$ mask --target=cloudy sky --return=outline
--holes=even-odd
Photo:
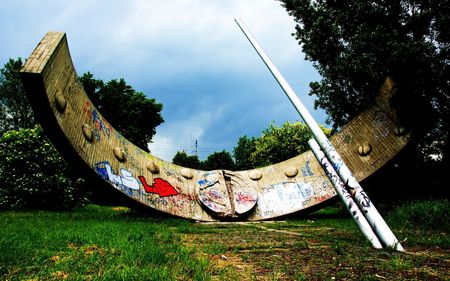
[[[306,62],[299,46],[291,34],[295,28],[295,22],[275,0],[120,0],[113,1],[94,0],[0,0],[0,65],[4,65],[9,58],[27,58],[47,31],[62,31],[67,33],[71,53],[78,75],[90,71],[97,78],[106,81],[117,78],[124,78],[133,88],[162,103],[164,107],[162,114],[166,122],[158,127],[151,148],[153,154],[169,161],[178,150],[184,150],[189,154],[193,153],[195,141],[198,140],[198,153],[200,160],[215,151],[227,150],[231,152],[239,137],[245,135],[258,137],[272,120],[277,124],[299,120],[299,116],[265,66],[234,22],[234,17],[240,17],[318,121],[323,123],[326,117],[322,111],[313,111],[313,99],[307,95],[310,82],[320,78],[310,62]]]

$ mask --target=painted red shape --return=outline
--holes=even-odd
[[[237,195],[237,202],[243,204],[255,203],[256,201],[256,199],[253,194],[246,194],[239,192]]]
[[[162,179],[158,178],[154,179],[153,184],[152,186],[149,186],[146,181],[145,177],[141,176],[139,176],[139,180],[140,180],[146,192],[160,195],[162,197],[173,196],[179,194],[179,192],[168,182]]]

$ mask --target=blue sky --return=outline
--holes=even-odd
[[[192,154],[197,139],[199,159],[204,159],[214,151],[227,150],[231,152],[239,137],[245,135],[258,137],[272,120],[279,125],[287,121],[295,121],[301,118],[234,22],[234,17],[240,17],[318,121],[322,124],[326,117],[323,111],[313,111],[313,98],[308,96],[310,82],[319,80],[320,76],[310,62],[305,61],[299,45],[291,34],[295,31],[295,22],[276,0],[118,0],[114,1],[62,0],[1,0],[0,5],[0,65],[4,65],[9,58],[27,58],[47,31],[66,31],[73,60],[79,76],[88,70],[97,78],[106,81],[117,78],[123,78],[135,89],[164,104],[163,116],[165,123],[160,125],[150,147],[154,155],[169,161],[179,149]]]

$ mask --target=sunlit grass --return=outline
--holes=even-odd
[[[194,248],[183,246],[180,242],[180,236],[171,225],[173,221],[159,221],[155,219],[144,217],[137,217],[129,215],[127,209],[117,209],[95,206],[89,206],[70,212],[3,212],[0,216],[0,274],[6,279],[78,279],[82,280],[93,279],[127,280],[131,279],[148,280],[163,280],[184,278],[202,280],[209,274],[208,260],[196,257]]]
[[[0,280],[261,280],[328,280],[333,277],[337,280],[376,280],[380,279],[413,280],[417,279],[444,280],[449,276],[440,274],[448,269],[449,252],[448,245],[448,228],[428,229],[397,221],[398,215],[387,217],[390,225],[400,240],[408,238],[403,244],[407,250],[415,250],[416,254],[404,254],[389,250],[373,250],[350,217],[331,207],[308,216],[277,222],[248,223],[200,224],[180,219],[159,219],[140,214],[123,207],[104,207],[89,205],[69,212],[25,211],[10,211],[0,212]],[[407,211],[397,210],[403,218]]]

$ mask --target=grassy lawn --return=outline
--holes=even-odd
[[[126,208],[117,208],[89,205],[70,212],[18,211],[0,212],[0,280],[208,280],[450,280],[450,242],[448,229],[424,230],[390,224],[399,239],[406,240],[402,244],[409,253],[399,253],[387,250],[373,250],[350,218],[339,216],[330,208],[302,218],[276,222],[250,223],[197,223],[175,219],[158,219],[137,214]]]

